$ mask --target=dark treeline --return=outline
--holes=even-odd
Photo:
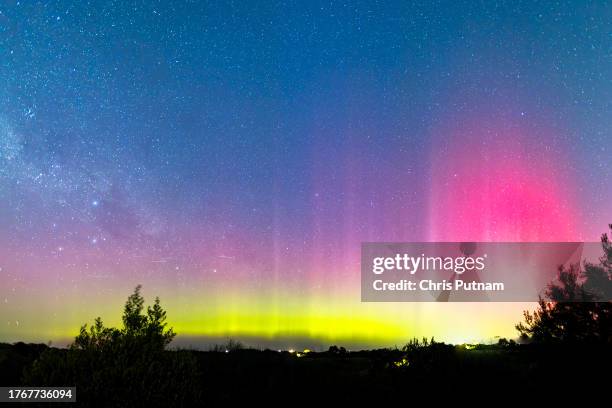
[[[160,407],[233,405],[260,402],[287,403],[321,401],[351,403],[369,402],[376,403],[405,401],[406,394],[435,395],[438,400],[464,400],[473,397],[495,394],[512,398],[516,393],[531,395],[587,390],[587,395],[596,395],[607,389],[608,373],[612,363],[610,348],[602,346],[586,347],[564,345],[514,344],[503,341],[499,344],[470,347],[433,342],[414,342],[401,349],[386,349],[339,353],[331,351],[317,353],[312,352],[299,357],[294,353],[265,350],[239,349],[228,352],[210,351],[166,351],[165,356],[151,361],[133,360],[122,363],[114,361],[111,367],[81,366],[88,356],[68,368],[65,362],[54,366],[49,364],[74,358],[72,350],[48,348],[44,345],[0,345],[1,385],[76,385],[79,406],[129,407],[138,406]],[[33,366],[40,360],[46,361],[46,379]],[[562,383],[568,383],[568,389],[559,388]]]

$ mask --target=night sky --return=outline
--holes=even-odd
[[[612,219],[612,6],[603,2],[384,2],[201,2],[197,1],[0,1],[0,341],[68,341],[81,325],[99,315],[110,324],[118,324],[123,301],[139,282],[147,299],[159,294],[181,341],[198,345],[232,336],[255,346],[325,346],[333,343],[373,347],[400,344],[413,336],[432,336],[445,341],[485,341],[496,336],[515,337],[514,327],[530,304],[361,304],[359,254],[361,241],[485,240],[490,241],[596,241]]]

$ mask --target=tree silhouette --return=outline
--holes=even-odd
[[[532,313],[528,311],[524,311],[524,322],[515,325],[522,338],[538,343],[601,343],[608,344],[612,343],[612,304],[610,300],[612,296],[612,247],[607,234],[603,234],[601,239],[603,254],[598,264],[573,265],[568,268],[559,267],[558,283],[550,283],[544,297],[539,299],[539,308]]]
[[[101,317],[96,318],[93,325],[87,331],[87,325],[82,326],[79,333],[71,347],[76,349],[87,350],[96,349],[100,350],[108,346],[117,346],[120,342],[125,346],[135,345],[162,352],[171,342],[176,335],[172,328],[167,329],[166,312],[161,306],[159,297],[156,297],[153,306],[148,306],[146,316],[143,312],[144,308],[144,299],[140,293],[141,285],[138,285],[129,297],[124,306],[124,312],[122,317],[123,325],[122,330],[104,327]]]
[[[76,385],[80,396],[79,401],[104,401],[109,406],[179,406],[190,405],[199,398],[201,390],[197,362],[194,356],[186,351],[169,351],[165,350],[175,336],[173,329],[167,327],[165,310],[161,307],[159,298],[145,310],[145,302],[140,292],[142,286],[138,285],[125,303],[122,319],[123,325],[121,329],[104,326],[100,317],[96,318],[91,326],[83,325],[69,350],[50,349],[44,352],[24,374],[24,383],[45,386]]]
[[[147,318],[142,313],[144,306],[144,298],[140,295],[141,285],[138,285],[128,299],[124,307],[124,312],[122,319],[126,335],[137,335],[142,332],[146,324]]]

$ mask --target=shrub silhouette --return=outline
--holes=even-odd
[[[98,317],[89,328],[85,324],[68,350],[49,349],[24,373],[24,383],[45,386],[77,386],[77,399],[81,405],[95,406],[103,401],[105,406],[181,406],[192,405],[198,400],[201,387],[196,358],[188,351],[165,351],[175,334],[171,328],[167,328],[166,313],[162,308],[158,299],[144,312],[144,300],[140,293],[141,286],[137,286],[126,302],[123,315],[123,325],[121,329],[106,327]]]
[[[453,345],[448,345],[443,342],[436,342],[432,336],[431,340],[424,337],[422,340],[415,338],[412,339],[401,349],[404,354],[402,359],[395,362],[395,367],[402,368],[407,368],[413,371],[417,371],[422,374],[445,370],[454,365],[456,357],[455,349]]]
[[[245,349],[245,346],[241,341],[232,339],[231,338],[224,344],[216,344],[209,348],[209,351],[214,352],[229,352],[243,350]]]
[[[603,234],[601,240],[604,253],[598,264],[574,265],[567,268],[559,267],[558,284],[551,282],[544,297],[539,299],[539,308],[531,314],[528,310],[524,312],[524,321],[515,326],[523,339],[538,343],[558,343],[562,344],[581,343],[612,344],[612,305],[610,301],[612,297],[612,245],[607,234]]]
[[[347,349],[346,351],[345,347],[339,347],[335,345],[329,346],[328,353],[336,355],[343,355],[347,353]]]

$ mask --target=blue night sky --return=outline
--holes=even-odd
[[[66,339],[84,321],[102,312],[112,322],[119,303],[136,283],[144,283],[145,294],[160,293],[179,332],[197,336],[249,336],[259,338],[300,338],[302,342],[351,341],[382,345],[413,333],[462,340],[511,333],[523,306],[492,305],[476,320],[447,310],[403,304],[378,306],[359,304],[359,245],[361,241],[462,240],[598,240],[612,215],[612,7],[604,2],[354,2],[36,1],[1,1],[0,6],[0,340]],[[90,292],[88,303],[79,293]]]

